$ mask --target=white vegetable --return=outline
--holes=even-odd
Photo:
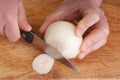
[[[32,66],[35,71],[40,74],[45,74],[49,72],[52,68],[54,63],[54,59],[46,54],[40,54],[40,55],[36,57],[33,61]]]
[[[75,26],[71,23],[64,21],[57,21],[53,23],[48,27],[48,28],[46,32],[44,37],[46,42],[57,49],[58,50],[63,54],[63,56],[69,59],[70,58],[75,58],[78,54],[79,52],[80,54],[80,46],[82,41],[82,37],[77,37],[75,34]]]

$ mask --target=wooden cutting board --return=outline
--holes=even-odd
[[[83,60],[76,60],[78,59],[70,60],[80,69],[80,73],[78,73],[68,68],[62,64],[56,61],[53,68],[49,74],[43,75],[38,74],[32,69],[31,64],[34,58],[41,53],[36,47],[32,45],[27,43],[22,39],[15,43],[11,43],[6,39],[4,37],[0,37],[0,80],[29,80],[39,80],[58,79],[75,79],[98,78],[120,78],[120,0],[104,0],[101,7],[105,12],[106,16],[107,16],[110,27],[110,35],[109,35],[107,44],[98,50],[90,54]],[[35,32],[36,31],[38,34],[38,30],[39,28],[42,24],[46,16],[56,8],[62,1],[60,0],[41,0],[41,3],[39,4],[34,4],[29,0],[24,0],[24,2],[28,19],[29,22],[32,26]]]

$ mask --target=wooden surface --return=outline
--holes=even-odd
[[[76,79],[85,78],[83,79],[90,78],[120,78],[120,0],[104,0],[101,7],[105,12],[106,16],[107,16],[110,27],[110,33],[107,44],[98,50],[94,52],[93,52],[89,55],[83,60],[72,60],[73,63],[80,69],[80,73],[78,73],[68,68],[62,64],[56,61],[54,66],[51,72],[45,75],[42,75],[38,74],[32,69],[31,64],[34,58],[41,53],[36,47],[27,43],[22,39],[15,43],[11,43],[6,39],[4,37],[0,37],[0,80],[14,80],[12,79],[21,80],[28,80],[26,79],[32,80],[36,80],[59,79],[68,79],[72,78]],[[33,5],[31,1],[29,0],[25,0],[24,2],[27,14],[28,20],[33,27],[33,28],[37,33],[37,31],[42,24],[44,20],[44,19],[50,12],[54,10],[56,6],[57,6],[63,1],[59,0],[41,0],[41,2],[39,5],[35,4]]]

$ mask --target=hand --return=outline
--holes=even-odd
[[[78,36],[83,36],[85,35],[82,45],[80,49],[81,49],[81,53],[78,56],[79,59],[82,59],[91,52],[96,50],[102,46],[106,43],[109,32],[109,28],[108,23],[104,14],[104,13],[99,7],[98,3],[99,1],[95,3],[95,0],[91,1],[93,0],[67,0],[65,1],[52,13],[47,17],[44,23],[40,29],[40,33],[44,33],[48,26],[49,25],[53,22],[59,20],[65,20],[67,21],[76,20],[74,19],[79,20],[79,21],[76,27],[76,31],[75,31],[77,36],[80,37]],[[92,29],[88,34],[87,30],[88,32],[91,27]],[[87,36],[86,34],[87,31]]]
[[[28,23],[26,17],[24,8],[22,0],[0,0],[0,35],[3,35],[7,37],[9,41],[10,40],[12,42],[13,42],[17,41],[20,37],[20,33],[19,29],[25,30],[26,31],[30,31],[31,29],[31,27]]]

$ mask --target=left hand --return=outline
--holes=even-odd
[[[44,23],[40,29],[40,33],[44,33],[48,26],[49,25],[53,22],[56,21],[60,20],[64,20],[69,21],[74,20],[79,18],[79,21],[76,27],[76,31],[75,31],[77,36],[79,37],[85,35],[85,32],[89,30],[89,28],[93,28],[92,29],[84,38],[82,45],[80,49],[81,49],[81,53],[78,56],[79,59],[82,59],[91,52],[96,50],[102,46],[106,43],[109,32],[109,28],[108,23],[103,11],[99,8],[100,7],[93,2],[94,1],[88,0],[67,0],[65,1],[52,13],[47,17]],[[81,21],[80,18],[80,17],[82,17]]]

